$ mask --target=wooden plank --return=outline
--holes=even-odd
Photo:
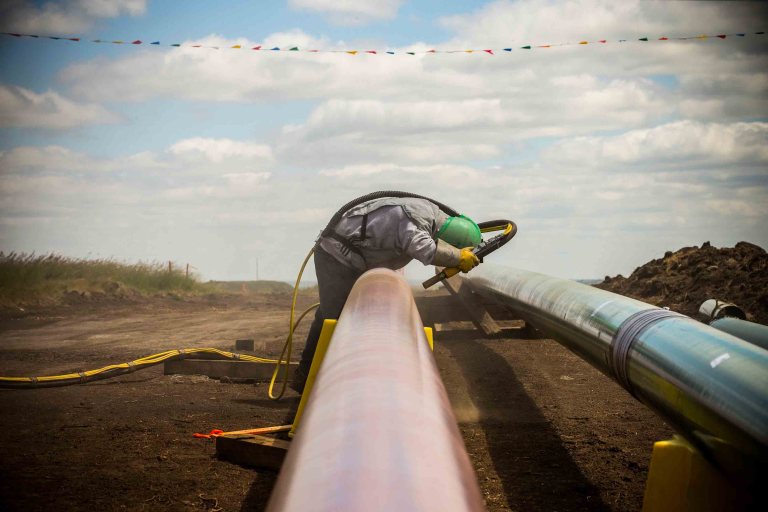
[[[259,435],[262,434],[271,433],[286,432],[291,431],[292,425],[279,425],[281,426],[262,427],[250,429],[224,432],[222,435],[229,436],[237,434]]]
[[[469,320],[465,321],[453,321],[433,324],[435,332],[445,332],[469,329],[474,329],[474,324]],[[522,331],[527,328],[525,322],[522,320],[494,320],[496,323],[505,333],[509,331]]]
[[[216,437],[216,455],[219,459],[243,466],[274,469],[276,470],[280,468],[291,442],[266,436],[241,434],[230,434]]]
[[[241,361],[192,359],[185,359],[181,360],[172,360],[164,362],[164,374],[203,375],[213,378],[219,378],[224,377],[242,379],[248,379],[262,382],[266,382],[270,380],[275,367],[275,363],[265,363]],[[299,363],[291,363],[289,367],[289,378],[292,378],[293,372]],[[284,370],[282,367],[277,378],[282,379],[284,374]]]
[[[470,317],[463,305],[450,294],[425,297],[417,297],[415,300],[424,325],[433,325],[439,323],[445,323],[455,321],[470,320]]]
[[[448,279],[442,281],[445,288],[463,304],[473,324],[487,336],[494,336],[501,332],[501,329],[491,316],[480,298],[472,292],[470,288],[458,274]]]

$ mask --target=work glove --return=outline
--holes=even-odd
[[[460,259],[458,267],[463,273],[466,273],[479,264],[480,262],[479,258],[472,252],[472,247],[469,247],[461,249],[460,254]]]

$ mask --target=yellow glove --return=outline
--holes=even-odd
[[[476,266],[480,263],[479,259],[472,251],[472,247],[462,248],[460,254],[460,261],[458,267],[462,272],[466,273]]]

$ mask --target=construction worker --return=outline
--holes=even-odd
[[[314,261],[319,288],[320,302],[308,335],[299,365],[295,372],[291,386],[297,392],[302,393],[321,331],[324,319],[337,319],[355,282],[366,271],[373,268],[400,269],[415,258],[425,265],[456,267],[466,273],[480,262],[471,249],[481,242],[481,232],[476,223],[465,216],[450,217],[429,200],[418,198],[384,197],[368,201],[353,207],[344,213],[334,229],[331,225],[322,233],[315,246]]]

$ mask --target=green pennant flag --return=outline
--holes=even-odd
[[[297,47],[293,47],[288,50],[290,51],[299,51],[299,48]]]
[[[642,37],[644,38],[639,38],[639,41],[646,41],[647,43],[648,39],[647,37]]]
[[[520,48],[522,49],[526,49],[530,50],[531,48],[531,46],[524,46]]]

